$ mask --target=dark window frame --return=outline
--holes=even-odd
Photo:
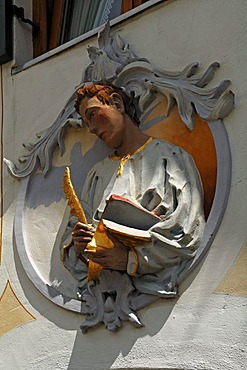
[[[10,0],[0,0],[0,39],[1,37],[0,44],[0,65],[4,64],[12,60],[13,56],[12,35],[12,1]]]
[[[40,31],[33,36],[33,59],[55,48],[65,44],[67,41],[60,43],[60,37],[62,30],[63,17],[64,17],[63,11],[65,4],[65,0],[33,0],[33,21],[40,25]],[[121,11],[120,15],[121,15],[143,4],[149,0],[122,0]],[[80,35],[75,36],[73,39],[87,32],[85,32]]]

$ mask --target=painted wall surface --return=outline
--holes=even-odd
[[[246,164],[247,150],[247,127],[246,123],[247,107],[247,58],[246,23],[247,4],[245,0],[179,0],[160,4],[113,27],[111,32],[118,32],[138,55],[146,58],[154,65],[168,71],[182,70],[186,65],[196,61],[205,69],[214,61],[220,62],[221,66],[215,77],[215,84],[227,78],[232,81],[232,89],[236,95],[236,108],[224,121],[228,133],[232,156],[232,184],[228,203],[222,223],[209,252],[202,263],[181,286],[182,295],[176,300],[167,301],[161,300],[140,311],[139,316],[146,326],[138,330],[126,323],[118,333],[108,332],[102,327],[90,331],[84,336],[79,329],[83,317],[55,305],[42,295],[28,278],[20,262],[13,240],[13,223],[19,183],[8,175],[6,168],[2,166],[2,177],[1,196],[3,217],[1,221],[2,240],[0,273],[1,317],[0,328],[2,335],[0,339],[0,369],[6,370],[19,369],[71,369],[198,369],[209,370],[231,369],[238,370],[247,368],[247,275],[246,190],[247,168]],[[89,61],[86,51],[86,46],[96,44],[96,36],[78,45],[12,76],[10,63],[1,67],[1,155],[14,161],[26,152],[21,143],[35,141],[35,135],[52,124],[81,79],[82,70],[88,65]],[[32,224],[27,229],[32,233]]]

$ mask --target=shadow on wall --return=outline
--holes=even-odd
[[[119,356],[127,356],[135,344],[140,338],[148,336],[155,336],[163,328],[173,309],[178,299],[163,300],[161,299],[151,305],[139,311],[138,314],[145,327],[139,329],[134,327],[128,322],[122,322],[123,326],[118,332],[110,332],[102,326],[90,329],[87,334],[83,334],[79,328],[85,317],[84,315],[70,311],[60,307],[53,303],[39,292],[29,279],[21,263],[15,246],[14,253],[15,265],[19,281],[29,304],[42,316],[59,328],[69,332],[77,331],[73,347],[72,353],[68,352],[68,357],[70,357],[68,368],[69,370],[106,369],[110,368]],[[36,322],[40,320],[39,315],[35,314]]]
[[[145,327],[137,329],[127,322],[123,322],[123,327],[116,333],[107,331],[104,327],[92,329],[85,335],[78,331],[75,340],[68,367],[68,370],[75,370],[82,369],[86,370],[97,369],[110,369],[117,358],[127,356],[133,349],[140,338],[149,337],[149,342],[153,341],[152,337],[161,331],[170,315],[177,300],[173,299],[168,301],[160,300],[140,312],[141,320],[145,322]]]
[[[143,354],[138,348],[139,344],[138,341],[141,337],[145,342],[145,336],[148,343],[148,347],[153,348],[158,345],[156,335],[163,330],[163,336],[171,339],[168,334],[169,330],[166,324],[168,320],[172,319],[173,310],[180,297],[171,299],[160,299],[142,310],[138,311],[138,316],[145,326],[142,328],[137,329],[127,322],[122,322],[123,326],[119,331],[115,333],[105,330],[103,326],[99,328],[90,329],[86,335],[78,331],[75,340],[68,367],[68,370],[80,370],[78,369],[89,370],[93,369],[95,370],[110,369],[118,358],[122,364],[135,346],[143,365],[145,363],[145,358],[149,357],[147,353]],[[180,286],[180,296],[186,291],[195,278],[201,268],[203,261],[201,263]],[[129,361],[129,367],[124,367],[120,366],[119,368],[135,369]],[[194,327],[190,335],[194,336]],[[134,363],[136,356],[132,358]],[[165,356],[165,348],[164,353]]]
[[[32,209],[35,209],[41,205],[48,207],[54,202],[58,202],[62,199],[65,199],[62,187],[64,170],[65,170],[65,166],[53,166],[52,170],[46,177],[41,173],[35,173],[30,180],[26,202],[26,206]],[[85,155],[82,155],[80,142],[76,143],[71,150],[71,165],[67,165],[71,168],[71,176],[75,190],[79,197],[81,192],[84,181],[91,167],[97,162],[107,155],[109,151],[100,140],[97,140],[95,146],[91,149],[87,151]]]

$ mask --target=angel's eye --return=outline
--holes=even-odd
[[[93,119],[96,113],[95,110],[94,110],[90,112],[88,116],[88,119],[91,120]]]

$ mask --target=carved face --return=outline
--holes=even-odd
[[[124,120],[124,108],[122,103],[118,96],[112,98],[112,105],[103,104],[95,97],[90,98],[86,98],[81,102],[79,111],[82,118],[85,123],[88,127],[91,133],[95,134],[110,148],[116,149],[120,147],[123,143],[125,135],[126,126]]]

